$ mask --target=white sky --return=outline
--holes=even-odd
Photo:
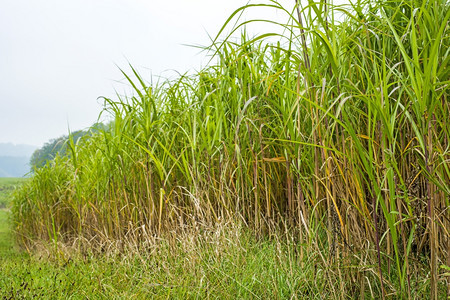
[[[200,50],[182,44],[209,45],[208,33],[214,37],[229,15],[238,7],[247,4],[246,0],[31,0],[0,0],[0,142],[24,143],[40,146],[50,139],[65,134],[70,130],[84,129],[96,122],[102,105],[96,98],[100,96],[113,97],[124,89],[123,77],[117,67],[129,72],[128,61],[149,81],[152,75],[174,76],[174,72],[162,72],[172,69],[182,72],[192,69],[198,69],[207,62]],[[253,16],[282,18],[273,11],[253,11]],[[285,7],[293,8],[294,0],[281,0]]]

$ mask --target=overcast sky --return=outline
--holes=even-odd
[[[101,103],[96,99],[100,96],[113,97],[124,89],[123,78],[118,67],[128,71],[128,61],[140,71],[144,78],[150,80],[152,75],[174,76],[175,72],[165,71],[173,69],[183,73],[190,69],[198,69],[207,62],[205,54],[196,49],[182,44],[208,45],[210,41],[207,32],[214,37],[231,12],[240,6],[246,4],[246,0],[92,0],[0,0],[0,142],[24,143],[40,146],[50,139],[65,134],[70,130],[84,129],[95,122],[101,110]],[[253,15],[283,18],[274,11],[254,11]],[[293,8],[294,1],[284,0],[286,7]]]

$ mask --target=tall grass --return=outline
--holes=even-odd
[[[304,251],[319,251],[331,281],[337,278],[339,295],[366,294],[368,287],[382,297],[390,296],[413,298],[423,295],[435,299],[448,292],[449,280],[443,269],[450,264],[450,179],[449,114],[449,4],[445,1],[372,1],[366,0],[339,7],[324,1],[286,8],[275,1],[242,6],[227,21],[209,50],[218,61],[194,75],[156,85],[146,83],[135,69],[123,74],[136,93],[131,98],[105,99],[105,110],[114,118],[109,129],[70,146],[72,150],[70,157],[57,158],[51,165],[35,171],[34,179],[16,194],[13,210],[17,232],[26,246],[38,238],[73,243],[82,249],[111,241],[143,242],[150,236],[172,231],[188,231],[197,226],[213,226],[225,220],[244,224],[258,236],[273,236],[284,232],[302,245],[299,258],[307,257]],[[249,38],[244,32],[238,42],[222,35],[242,10],[251,9],[255,6],[278,10],[286,15],[287,24],[278,24],[284,34],[275,32]],[[251,22],[273,22],[269,20],[237,22],[236,30]],[[377,275],[378,282],[368,282],[368,273]]]

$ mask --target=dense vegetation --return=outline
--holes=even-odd
[[[160,240],[180,242],[187,236],[203,237],[205,232],[218,232],[227,224],[234,224],[243,237],[249,230],[256,239],[280,240],[279,253],[295,253],[283,256],[290,270],[315,268],[312,272],[320,282],[314,297],[368,296],[435,299],[449,295],[446,269],[450,264],[450,179],[449,114],[449,4],[445,1],[389,1],[357,1],[350,6],[334,6],[319,2],[289,10],[272,1],[262,5],[249,4],[236,11],[223,26],[226,30],[243,9],[251,9],[256,6],[278,10],[289,18],[289,22],[278,25],[284,29],[283,34],[269,33],[235,42],[220,35],[210,48],[218,62],[193,75],[149,87],[133,68],[134,79],[123,73],[137,93],[131,98],[105,99],[106,109],[114,118],[111,128],[78,143],[69,138],[70,157],[58,157],[46,167],[36,170],[33,179],[15,195],[13,213],[19,241],[28,248],[43,240],[51,241],[57,256],[62,256],[67,246],[81,253],[119,252],[158,255],[150,249]],[[311,289],[297,284],[281,297],[305,297]],[[265,38],[280,38],[280,43],[269,43]],[[340,22],[333,17],[341,13]]]

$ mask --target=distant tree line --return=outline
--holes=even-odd
[[[30,166],[32,171],[37,168],[41,168],[46,165],[49,161],[53,160],[57,155],[62,156],[70,155],[69,146],[69,142],[71,138],[74,144],[78,143],[79,140],[93,135],[93,134],[103,130],[106,130],[109,126],[102,123],[96,123],[87,130],[80,130],[73,132],[68,135],[64,135],[57,138],[52,139],[43,145],[43,147],[35,150],[30,159]]]

